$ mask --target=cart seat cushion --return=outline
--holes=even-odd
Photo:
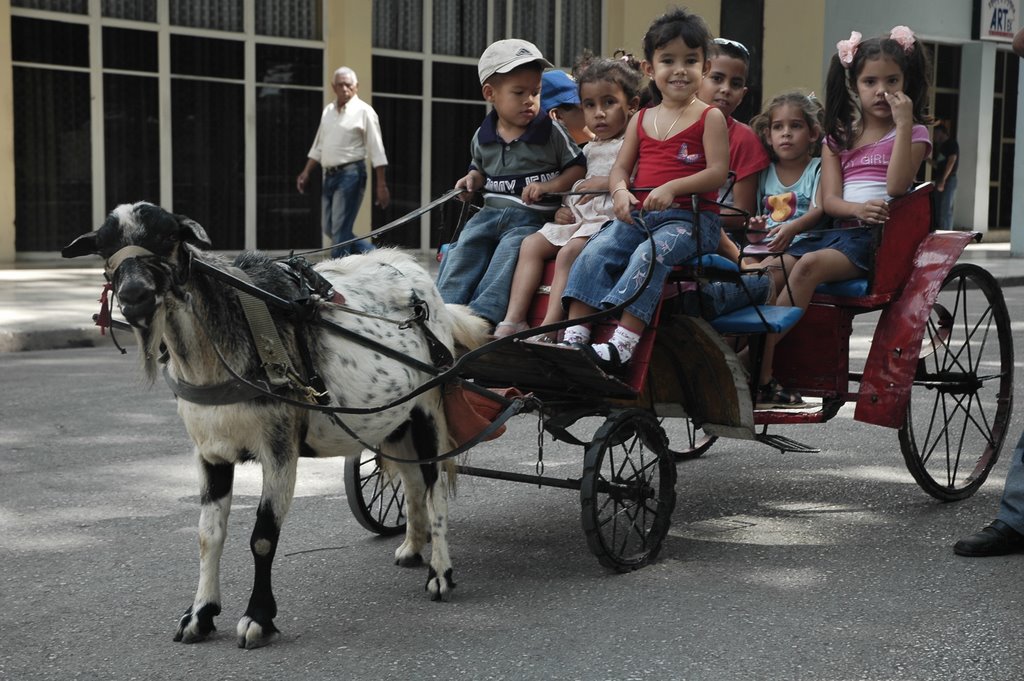
[[[859,278],[842,281],[825,283],[817,286],[814,292],[828,295],[842,297],[862,297],[868,295],[869,283],[866,278]]]
[[[720,333],[746,334],[771,332],[780,333],[790,328],[799,320],[803,313],[802,308],[789,306],[758,305],[760,306],[748,306],[712,319],[710,323],[713,328]]]
[[[699,257],[694,257],[682,264],[685,267],[696,267],[699,265],[704,268],[709,268],[722,270],[732,272],[738,272],[739,268],[737,263],[717,254],[706,254]]]

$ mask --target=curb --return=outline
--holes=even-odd
[[[101,335],[99,327],[91,324],[57,329],[0,331],[0,353],[71,349],[96,347],[106,344],[113,345],[108,334]],[[1024,274],[1019,275],[1015,274],[996,278],[1001,288],[1024,287]],[[135,337],[129,333],[119,333],[117,342],[124,346],[135,346]]]
[[[0,352],[14,352],[67,349],[94,347],[107,339],[101,335],[97,326],[88,328],[54,329],[31,331],[0,331]]]

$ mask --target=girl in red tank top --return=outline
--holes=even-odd
[[[590,328],[581,324],[566,329],[562,343],[577,346],[603,368],[615,371],[627,362],[659,302],[664,282],[673,266],[692,258],[698,251],[710,253],[716,250],[720,232],[717,205],[693,214],[689,197],[696,193],[713,201],[727,176],[729,156],[727,124],[722,112],[697,99],[697,92],[709,64],[707,57],[711,37],[704,20],[679,8],[654,20],[645,36],[643,70],[650,77],[661,103],[635,116],[628,125],[620,152],[608,178],[616,218],[590,240],[575,262],[562,298],[571,319],[621,304],[634,296],[650,272],[649,284],[624,311],[610,342],[590,345]],[[656,259],[651,263],[647,234],[633,219],[642,216],[655,241]],[[631,191],[629,181],[635,170],[634,186],[645,189]],[[700,231],[693,228],[700,219]]]

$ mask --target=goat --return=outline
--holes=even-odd
[[[271,569],[284,519],[293,498],[298,456],[357,456],[368,442],[390,456],[416,461],[433,458],[452,447],[439,388],[434,387],[399,405],[346,420],[352,434],[334,425],[327,415],[263,396],[232,404],[206,405],[178,399],[176,407],[194,444],[200,471],[199,584],[193,601],[179,621],[174,640],[189,643],[205,640],[215,629],[213,618],[221,612],[219,567],[231,502],[234,464],[253,461],[262,465],[262,493],[250,542],[254,563],[254,584],[246,610],[236,627],[238,647],[253,648],[268,644],[279,633],[274,623],[277,607],[271,586]],[[199,223],[145,202],[115,207],[100,228],[78,237],[62,250],[64,258],[96,253],[107,260],[107,273],[123,314],[136,336],[143,369],[151,383],[156,377],[162,348],[166,348],[166,370],[173,381],[203,387],[233,381],[227,368],[250,381],[265,374],[235,288],[193,265],[196,260],[223,269],[230,267],[222,257],[206,252],[211,240]],[[391,248],[320,263],[315,268],[345,299],[346,306],[322,305],[319,313],[324,319],[428,364],[431,360],[426,334],[414,324],[407,329],[390,321],[410,318],[413,302],[424,302],[430,314],[425,327],[451,352],[456,342],[470,349],[485,343],[487,323],[461,306],[445,306],[427,272],[408,254]],[[417,389],[428,378],[424,372],[318,325],[308,325],[305,334],[312,365],[339,406],[387,405]],[[407,536],[395,552],[396,564],[411,566],[422,563],[421,551],[428,539],[433,543],[426,589],[434,600],[448,600],[454,585],[447,541],[447,487],[440,474],[451,484],[455,467],[447,463],[397,465],[407,504]],[[284,269],[259,252],[244,252],[233,262],[258,288],[290,301],[300,294],[300,284]],[[300,366],[302,339],[294,324],[277,316],[273,319],[294,366]]]

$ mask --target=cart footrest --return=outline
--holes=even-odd
[[[755,435],[755,439],[762,443],[779,450],[782,453],[788,452],[805,453],[820,453],[820,448],[810,446],[781,435],[763,432]]]
[[[745,307],[715,318],[710,321],[711,326],[720,333],[748,334],[753,333],[779,333],[790,328],[799,320],[803,313],[802,308],[789,306],[758,305]]]

